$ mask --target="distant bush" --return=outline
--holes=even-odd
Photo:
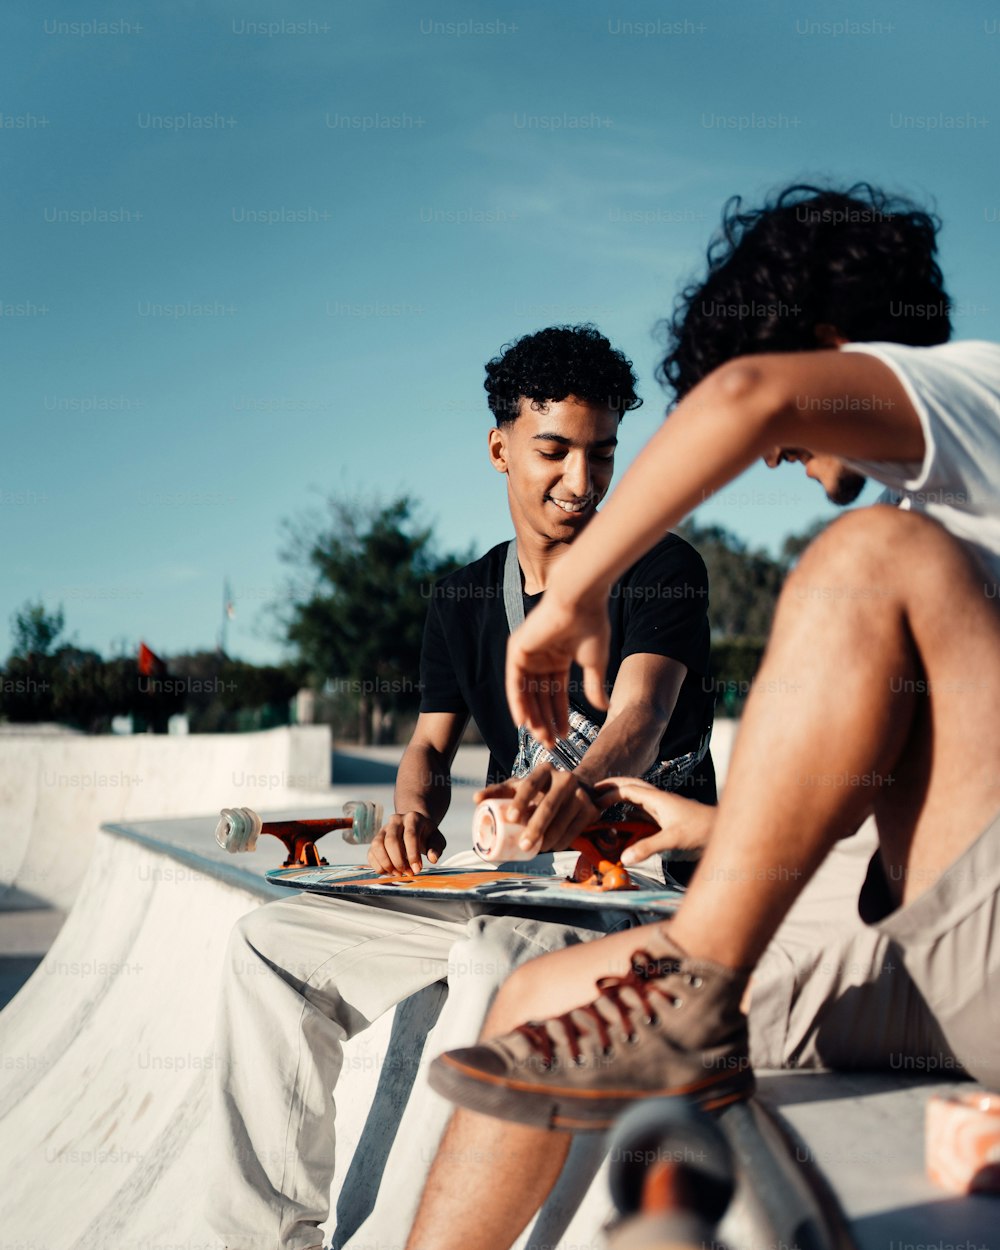
[[[712,673],[711,684],[716,696],[716,716],[737,717],[741,714],[759,666],[765,647],[765,640],[749,638],[733,638],[714,641],[712,645]]]
[[[108,733],[115,716],[132,716],[135,731],[165,732],[172,714],[186,713],[192,732],[230,732],[268,728],[290,722],[290,703],[300,683],[294,670],[273,666],[257,666],[212,652],[175,656],[157,676],[141,673],[136,658],[126,656],[104,659],[96,652],[58,641],[64,625],[62,612],[47,613],[41,604],[27,604],[14,617],[15,648],[0,671],[0,718],[15,723],[56,722],[91,733]]]

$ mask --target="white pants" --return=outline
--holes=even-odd
[[[258,908],[243,918],[232,932],[224,971],[217,1034],[216,1097],[208,1182],[208,1220],[230,1250],[310,1250],[322,1243],[318,1227],[327,1220],[334,1167],[334,1091],[343,1063],[342,1044],[406,998],[448,976],[450,954],[453,974],[448,1007],[464,1013],[465,1041],[472,1042],[494,993],[514,966],[540,954],[627,926],[635,919],[626,912],[545,913],[545,921],[489,913],[482,904],[413,899],[339,899],[303,894]]]
[[[309,1250],[320,1245],[318,1226],[327,1220],[334,1167],[334,1088],[342,1069],[342,1044],[402,1000],[447,977],[451,988],[439,1028],[447,1035],[443,1047],[472,1043],[493,996],[511,969],[542,953],[652,919],[628,912],[543,913],[543,919],[491,913],[480,904],[407,899],[333,899],[304,894],[251,911],[236,927],[229,944],[217,1034],[217,1101],[211,1159],[209,1220],[230,1250]],[[751,1056],[756,1067],[890,1066],[893,1055],[942,1053],[941,1034],[884,937],[857,919],[856,897],[874,841],[870,831],[835,848],[782,925],[753,976],[750,1012]],[[388,1184],[381,1221],[401,1245],[423,1177],[408,1177],[410,1193]],[[424,1125],[430,1141],[443,1126]]]

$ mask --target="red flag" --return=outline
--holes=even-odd
[[[167,669],[166,663],[149,648],[142,640],[139,645],[138,660],[138,668],[140,675],[149,677],[160,678],[166,675]]]

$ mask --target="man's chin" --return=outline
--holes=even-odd
[[[837,506],[845,507],[855,502],[863,490],[867,480],[865,476],[852,472],[845,472],[840,475],[832,488],[826,491],[828,499]]]
[[[547,510],[550,515],[550,525],[554,522],[560,532],[560,537],[570,534],[574,536],[580,532],[593,517],[596,513],[596,506],[591,506],[578,513],[565,512],[556,505],[550,503]]]

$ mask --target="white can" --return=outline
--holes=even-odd
[[[534,853],[523,850],[518,843],[526,825],[508,821],[504,814],[507,804],[507,800],[486,800],[476,807],[473,819],[473,847],[476,853],[487,862],[495,863],[515,861],[526,861],[535,857]]]

